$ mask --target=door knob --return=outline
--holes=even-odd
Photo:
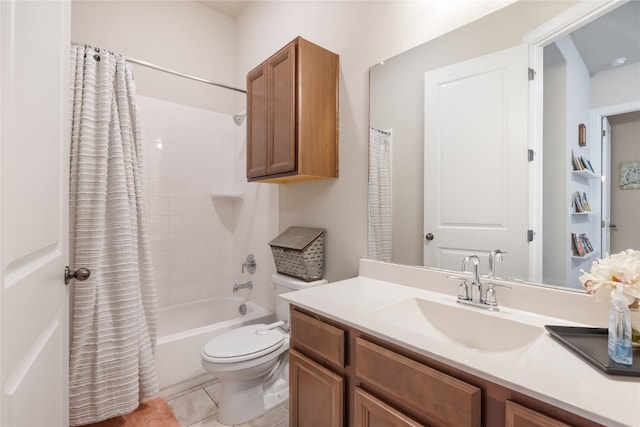
[[[65,284],[68,285],[71,279],[75,279],[79,281],[83,281],[87,280],[90,276],[90,270],[84,268],[80,268],[72,272],[69,266],[65,266],[65,274],[64,276]]]
[[[427,241],[430,241],[434,239],[434,235],[431,233],[427,233],[425,237]]]

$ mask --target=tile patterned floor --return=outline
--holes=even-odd
[[[167,401],[173,410],[177,418],[183,427],[228,427],[227,425],[219,423],[217,419],[217,405],[219,394],[219,383],[215,380],[174,395],[167,397]],[[260,417],[247,423],[236,426],[238,427],[288,427],[288,413],[289,407],[287,403],[273,409]]]

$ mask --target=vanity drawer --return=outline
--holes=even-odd
[[[481,393],[480,389],[399,354],[358,337],[355,346],[355,369],[356,375],[363,385],[375,392],[378,397],[387,400],[396,406],[418,416],[430,425],[463,427],[461,426],[479,427],[481,422]]]
[[[520,405],[512,401],[508,400],[506,402],[505,427],[569,427],[571,426],[551,418],[541,413]]]
[[[302,313],[295,310],[291,310],[290,323],[291,321],[291,347],[298,349],[311,356],[316,356],[329,364],[339,368],[344,368],[345,364],[345,332],[341,329],[328,324],[317,318]]]

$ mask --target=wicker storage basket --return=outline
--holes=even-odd
[[[324,229],[301,227],[290,227],[268,243],[271,247],[276,267],[277,272],[297,278],[308,282],[322,279],[324,266]]]

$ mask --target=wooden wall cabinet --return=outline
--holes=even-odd
[[[292,305],[291,314],[290,410],[290,427],[320,426],[327,427],[353,426],[358,427],[390,426],[397,427],[437,426],[445,427],[478,426],[493,427],[593,427],[602,425],[526,395],[443,363],[412,352],[407,349]]]
[[[338,177],[338,106],[339,56],[302,38],[298,37],[247,74],[247,180],[269,183],[285,183]]]

